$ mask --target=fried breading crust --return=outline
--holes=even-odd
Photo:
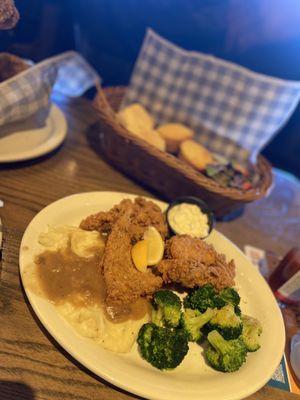
[[[235,269],[235,265],[233,260],[227,263],[224,255],[217,253],[213,246],[206,243],[200,239],[191,237],[187,235],[178,235],[173,237],[166,242],[165,256],[158,266],[158,270],[161,274],[165,283],[176,282],[187,288],[191,288],[209,283],[215,286],[217,290],[230,286],[234,286]]]
[[[128,199],[124,199],[118,204],[112,207],[113,208],[106,212],[100,212],[96,214],[91,215],[86,218],[81,222],[80,227],[82,229],[90,231],[95,230],[99,231],[101,233],[110,233],[113,225],[117,220],[119,216],[121,216],[127,209],[132,207],[132,201]]]
[[[136,197],[133,203],[130,199],[123,200],[117,205],[116,205],[110,210],[106,212],[100,212],[90,216],[81,222],[80,227],[85,230],[96,230],[102,233],[110,233],[117,220],[129,209],[131,210],[130,222],[133,240],[139,240],[148,226],[154,226],[159,231],[163,238],[166,237],[168,230],[164,214],[162,213],[160,208],[156,204],[151,201],[147,201],[140,197]]]
[[[148,272],[144,273],[137,270],[134,265],[131,256],[132,241],[134,236],[141,233],[142,226],[137,225],[138,218],[134,216],[136,212],[133,206],[126,209],[113,225],[107,241],[102,262],[102,269],[106,286],[107,297],[106,298],[106,304],[113,307],[130,304],[135,302],[141,297],[149,296],[162,286],[163,282],[161,277],[154,275],[149,267]]]

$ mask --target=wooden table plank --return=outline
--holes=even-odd
[[[101,399],[106,400],[137,398],[114,387],[91,373],[81,366],[58,345],[48,334],[34,315],[21,287],[18,270],[18,258],[20,241],[26,227],[35,214],[48,204],[64,196],[85,191],[112,190],[152,196],[146,190],[121,174],[105,162],[99,155],[98,130],[92,127],[97,121],[97,117],[87,100],[78,99],[67,102],[60,99],[59,104],[67,116],[69,128],[66,142],[55,152],[38,160],[12,165],[0,166],[0,199],[4,201],[4,207],[0,212],[4,227],[4,245],[0,289],[0,399],[7,400],[29,399],[42,400],[66,399],[86,400]],[[267,235],[256,220],[266,207],[264,201],[256,206],[249,206],[242,217],[229,223],[218,223],[218,228],[241,247],[246,243],[269,249],[283,255],[291,245],[291,235],[278,241],[278,231]],[[267,386],[248,398],[252,400],[278,399],[293,399],[297,396]],[[294,189],[293,203],[288,209],[290,225],[293,226],[300,194]],[[274,204],[279,204],[275,197]]]

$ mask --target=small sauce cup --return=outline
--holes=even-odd
[[[170,231],[174,234],[179,234],[172,225],[169,218],[169,213],[171,209],[175,206],[185,203],[195,205],[200,209],[201,213],[205,214],[207,216],[208,224],[208,234],[204,236],[196,236],[202,239],[208,237],[212,230],[215,224],[215,218],[213,213],[208,206],[204,201],[196,197],[190,196],[185,196],[183,197],[177,198],[177,199],[170,203],[166,211],[166,218]],[[188,234],[187,232],[184,234]],[[196,237],[195,235],[192,236]]]

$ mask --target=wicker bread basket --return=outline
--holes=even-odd
[[[169,201],[181,196],[190,195],[197,196],[206,201],[217,217],[222,217],[239,209],[246,203],[262,198],[266,193],[272,182],[271,166],[264,157],[258,156],[257,166],[260,176],[260,180],[256,188],[244,192],[234,188],[224,188],[214,181],[208,178],[171,154],[161,151],[133,135],[117,121],[115,112],[119,106],[126,89],[122,87],[102,89],[98,88],[98,92],[94,100],[94,106],[99,113],[101,121],[101,141],[102,151],[109,162],[128,175],[134,178],[143,184],[153,189]]]

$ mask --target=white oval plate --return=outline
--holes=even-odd
[[[23,161],[35,158],[47,154],[59,146],[65,138],[67,133],[67,123],[64,114],[56,105],[52,103],[47,117],[44,120],[43,113],[40,113],[25,120],[0,127],[0,162],[3,163]]]
[[[154,368],[140,357],[136,345],[129,354],[119,354],[108,351],[91,341],[78,335],[73,329],[57,312],[54,306],[44,299],[39,297],[32,292],[25,278],[27,268],[33,263],[33,258],[41,249],[38,244],[38,235],[45,231],[48,225],[78,225],[81,220],[88,215],[103,210],[108,210],[115,204],[126,198],[135,198],[131,194],[111,192],[92,192],[73,195],[54,202],[37,214],[26,229],[22,240],[20,252],[20,271],[25,290],[32,307],[42,323],[59,344],[84,366],[111,383],[125,390],[150,399],[169,400],[199,399],[208,400],[232,400],[241,399],[253,393],[266,384],[279,364],[283,355],[285,340],[285,332],[282,317],[272,292],[261,276],[240,250],[220,233],[214,230],[207,240],[213,244],[218,251],[235,260],[237,269],[236,283],[242,298],[242,311],[260,319],[264,330],[261,339],[262,346],[259,351],[248,355],[247,361],[240,370],[234,373],[226,374],[215,371],[206,365],[201,352],[201,347],[192,343],[188,354],[179,367],[170,372],[163,372]],[[164,210],[167,204],[155,201]]]

